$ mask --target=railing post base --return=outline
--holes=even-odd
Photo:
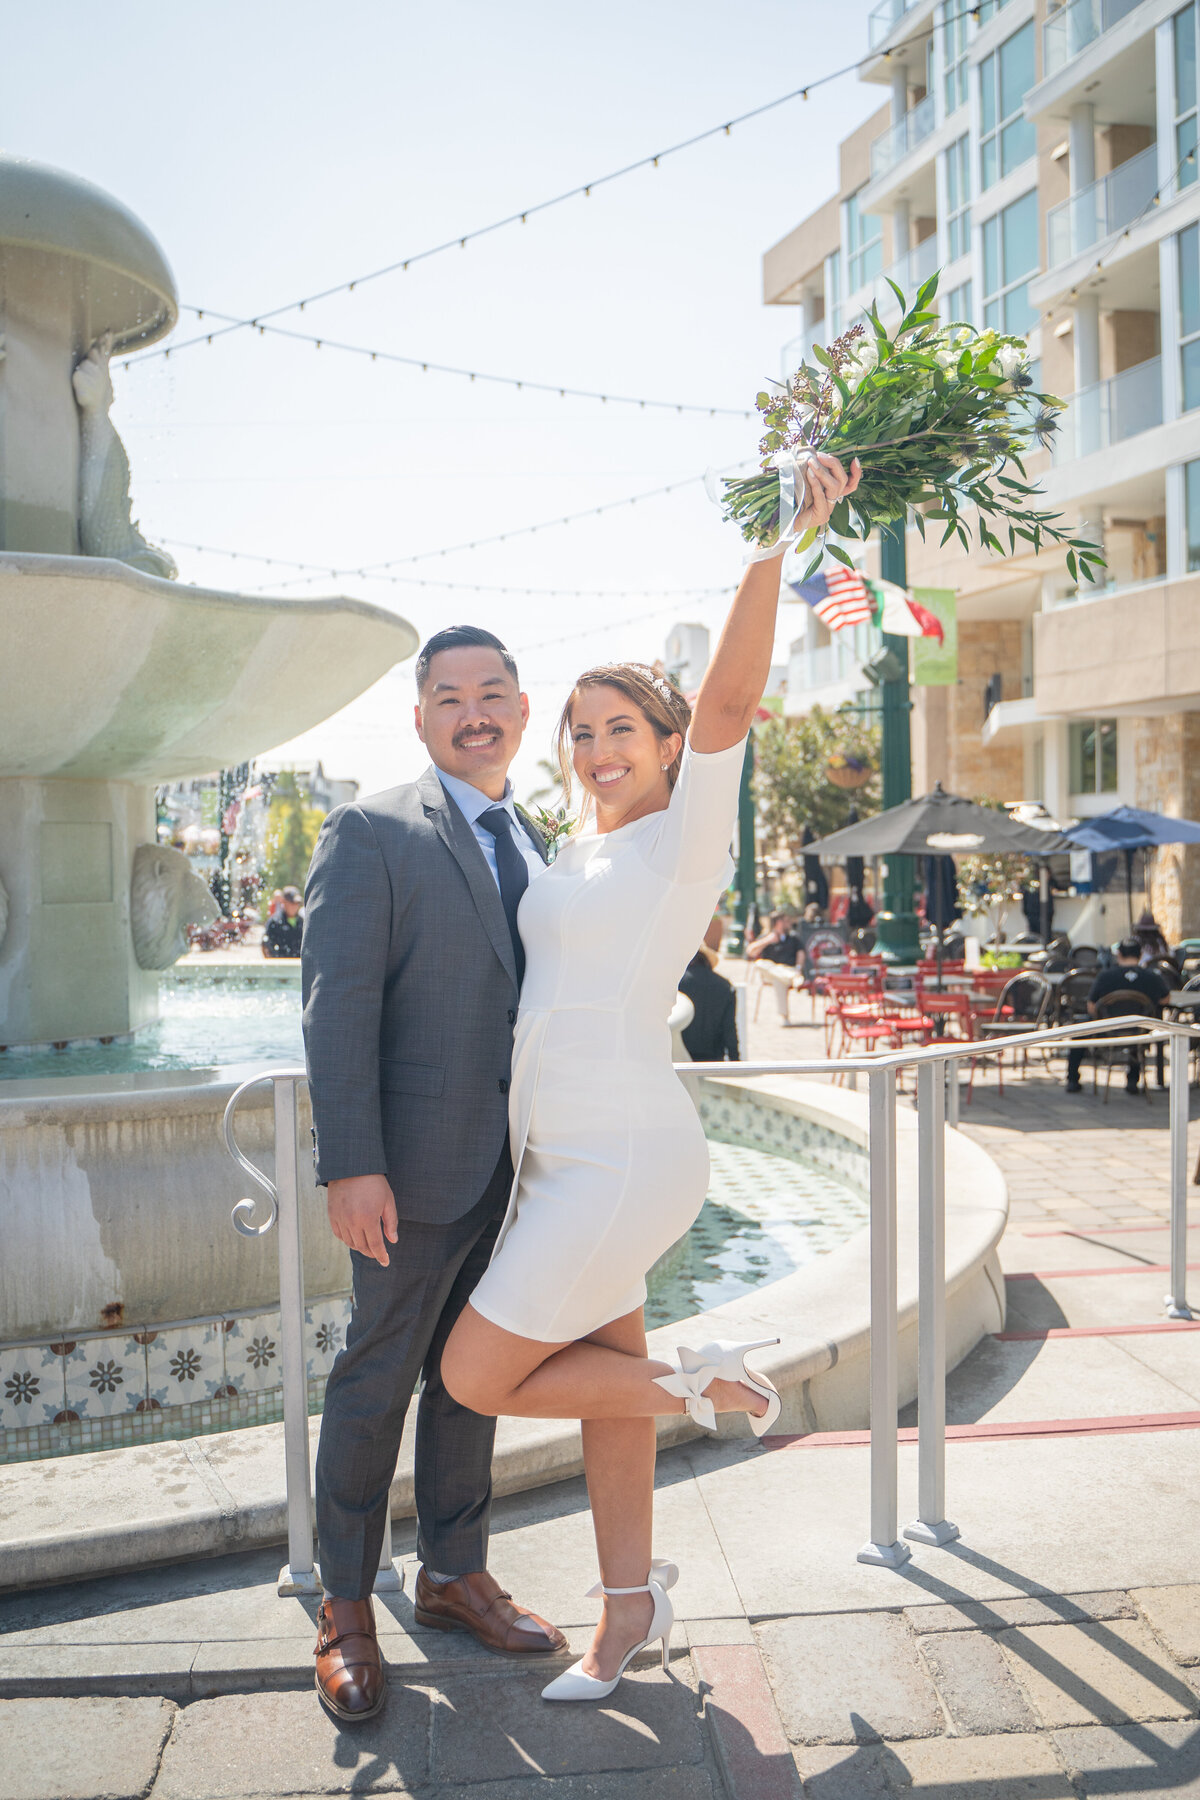
[[[882,1544],[869,1541],[857,1554],[856,1560],[861,1563],[896,1569],[911,1559],[911,1552],[905,1544],[898,1540],[888,1544]]]
[[[939,1547],[958,1539],[961,1531],[956,1525],[946,1520],[935,1523],[931,1523],[918,1519],[904,1528],[903,1537],[913,1542]]]
[[[1192,1321],[1196,1318],[1196,1314],[1186,1301],[1176,1300],[1172,1295],[1168,1295],[1163,1298],[1167,1318],[1172,1320],[1187,1321]]]
[[[373,1585],[373,1592],[377,1594],[396,1593],[402,1593],[404,1589],[403,1577],[401,1572],[397,1570],[394,1563],[385,1568],[381,1566],[377,1572]]]
[[[324,1592],[317,1566],[313,1565],[306,1569],[295,1569],[289,1564],[285,1564],[280,1570],[277,1583],[277,1594],[281,1597],[320,1595]]]

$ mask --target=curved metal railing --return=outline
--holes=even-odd
[[[916,1069],[918,1196],[918,1517],[903,1529],[904,1539],[942,1545],[960,1535],[945,1513],[945,1216],[944,1126],[958,1123],[957,1063],[1082,1041],[1094,1047],[1129,1049],[1132,1041],[1169,1044],[1170,1292],[1163,1303],[1169,1319],[1192,1320],[1187,1291],[1189,1057],[1200,1027],[1133,1016],[1006,1034],[1002,1037],[829,1059],[675,1064],[679,1073],[728,1080],[774,1075],[866,1074],[868,1080],[870,1223],[870,1534],[858,1560],[895,1568],[911,1556],[898,1531],[898,1364],[896,1130],[897,1073],[910,1066]],[[320,1592],[319,1574],[314,1561],[304,1331],[304,1289],[297,1165],[298,1090],[307,1073],[298,1068],[265,1071],[238,1086],[226,1106],[223,1128],[228,1153],[270,1201],[270,1217],[255,1224],[255,1199],[240,1199],[232,1209],[232,1224],[245,1238],[260,1239],[278,1226],[281,1340],[289,1559],[280,1575],[280,1593]],[[246,1156],[236,1141],[236,1116],[242,1097],[268,1080],[273,1085],[275,1180]],[[400,1585],[392,1561],[389,1518],[376,1591]]]

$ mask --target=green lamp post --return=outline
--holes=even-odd
[[[733,933],[730,944],[730,953],[737,957],[744,953],[750,910],[756,899],[756,813],[753,788],[754,760],[754,731],[752,727],[746,744],[739,797],[738,822],[738,849],[736,873],[736,901]]]
[[[882,803],[884,811],[912,798],[908,638],[885,632],[881,652],[873,661],[880,692]],[[919,959],[918,921],[913,910],[914,882],[913,859],[905,854],[887,857],[882,910],[875,916],[876,948],[888,964],[911,964]],[[880,529],[881,578],[906,589],[907,579],[904,523]]]

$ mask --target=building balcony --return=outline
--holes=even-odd
[[[1163,417],[1162,358],[1154,358],[1125,370],[1118,375],[1075,393],[1053,443],[1053,463],[1057,467],[1109,448],[1143,432],[1161,426]]]
[[[934,97],[931,92],[888,130],[873,141],[870,147],[870,169],[872,181],[891,171],[901,160],[934,132],[936,125],[936,110]]]
[[[1058,607],[1034,616],[1034,694],[1039,715],[1095,716],[1194,710],[1200,703],[1200,572],[1152,582],[1074,605]]]
[[[1125,225],[1109,233],[1102,246],[1090,245],[1030,278],[1029,299],[1031,306],[1043,314],[1073,298],[1073,290],[1098,292],[1102,311],[1159,309],[1159,242],[1200,219],[1200,181],[1172,191],[1164,190]]]
[[[1070,0],[1069,4],[1060,7],[1048,17],[1043,26],[1043,79],[1047,79],[1059,72],[1065,65],[1134,9],[1140,0]]]
[[[1051,14],[1043,26],[1043,72],[1040,81],[1024,95],[1024,112],[1031,120],[1045,115],[1064,118],[1072,105],[1082,100],[1095,107],[1097,118],[1116,122],[1153,124],[1156,81],[1155,28],[1170,12],[1170,0],[1074,0]]]
[[[1153,204],[1158,185],[1158,150],[1154,144],[1047,212],[1047,251],[1050,268],[1057,268],[1110,235],[1131,225]]]
[[[874,303],[881,317],[899,316],[899,305],[889,282],[895,282],[911,303],[921,284],[934,274],[938,266],[937,239],[936,232],[905,253],[888,268],[850,296],[841,313],[843,324],[853,323],[860,311],[865,311]]]
[[[923,0],[881,0],[868,15],[868,40],[871,51],[879,49],[910,11],[914,11]]]

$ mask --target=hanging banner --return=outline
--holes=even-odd
[[[911,590],[912,599],[937,618],[942,627],[943,635],[940,644],[934,636],[923,636],[912,641],[910,648],[913,685],[954,685],[958,681],[956,590],[915,588]]]

